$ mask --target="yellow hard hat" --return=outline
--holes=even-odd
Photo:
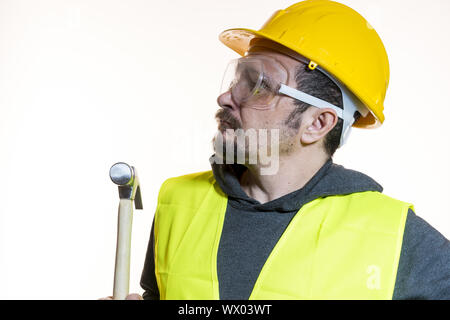
[[[367,21],[358,13],[352,9],[342,4],[327,0],[307,0],[295,4],[284,10],[279,10],[274,13],[259,31],[241,28],[226,30],[220,34],[219,39],[226,45],[241,55],[245,55],[250,46],[250,41],[256,38],[268,39],[286,47],[311,60],[310,67],[318,65],[336,78],[348,88],[370,111],[366,117],[362,117],[352,126],[362,128],[372,128],[380,126],[384,122],[383,105],[389,82],[389,62],[385,48],[379,36]]]

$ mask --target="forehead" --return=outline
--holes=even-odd
[[[268,58],[269,61],[274,60],[283,66],[290,75],[295,71],[297,66],[302,63],[293,58],[287,55],[271,49],[265,47],[261,47],[257,46],[258,47],[253,47],[248,50],[247,56],[251,57],[255,57],[262,56]]]

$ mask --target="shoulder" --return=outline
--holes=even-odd
[[[329,168],[326,174],[322,179],[321,184],[329,194],[346,194],[365,191],[374,191],[383,192],[383,187],[376,181],[371,177],[361,172],[354,170],[346,168],[344,166],[333,163]]]
[[[193,192],[197,192],[201,190],[208,190],[209,188],[215,181],[212,171],[204,171],[170,178],[166,179],[163,183],[160,189],[158,199],[158,203],[171,202],[175,201],[175,195],[179,199],[180,194],[183,198],[189,197]]]
[[[164,181],[163,185],[173,183],[177,183],[182,182],[180,183],[198,182],[207,180],[211,180],[212,177],[213,179],[213,174],[211,170],[207,171],[205,171],[193,173],[188,174],[169,178]]]
[[[409,208],[413,208],[412,204],[396,199],[389,196],[378,191],[362,191],[344,195],[338,195],[335,197],[345,199],[348,203],[348,204],[360,209],[360,210],[364,211],[364,209],[370,212],[375,212],[379,215],[389,215],[394,212],[398,212],[403,214],[405,218]]]
[[[406,222],[400,259],[394,296],[395,299],[450,299],[450,242],[442,234],[423,219],[415,214],[413,210],[409,210]]]

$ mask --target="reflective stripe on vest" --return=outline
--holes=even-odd
[[[407,213],[412,205],[391,198],[378,192],[368,191],[346,195],[330,196],[314,200],[304,205],[293,218],[266,261],[253,288],[250,299],[392,299]],[[155,271],[161,299],[219,299],[219,286],[217,274],[217,253],[227,205],[227,197],[215,182],[212,172],[208,171],[166,180],[160,190],[155,218]]]

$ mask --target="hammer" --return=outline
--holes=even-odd
[[[136,209],[143,209],[139,180],[135,168],[123,162],[118,162],[111,167],[110,172],[110,177],[113,182],[118,185],[120,199],[118,213],[118,219],[117,240],[115,266],[113,296],[113,300],[124,300],[129,292],[130,262],[131,239],[133,210],[133,201]]]

